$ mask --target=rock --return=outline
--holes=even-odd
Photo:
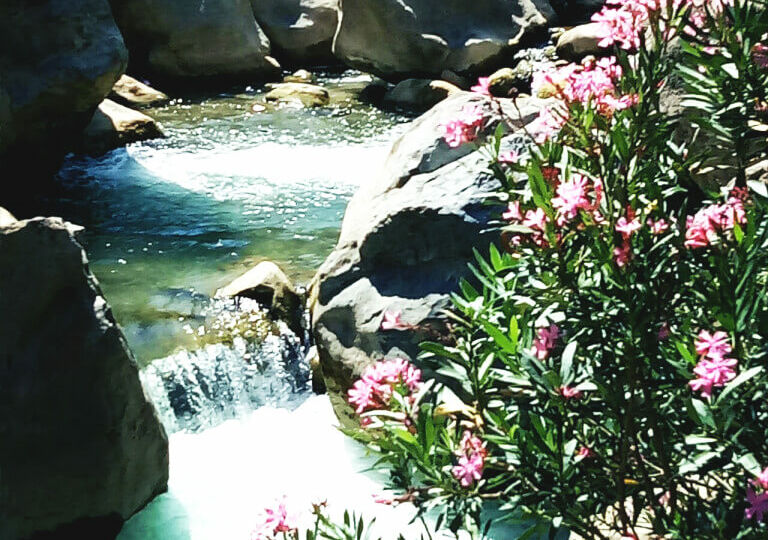
[[[339,17],[339,0],[251,0],[252,8],[257,21],[270,39],[275,54],[282,63],[294,66],[304,65],[308,66],[327,65],[337,63],[332,51],[332,44]]]
[[[288,75],[283,78],[283,82],[288,83],[299,83],[312,84],[316,82],[316,77],[310,72],[304,69],[300,69],[292,74]]]
[[[109,96],[110,99],[122,105],[130,107],[150,107],[164,104],[169,101],[169,97],[165,94],[127,75],[123,75],[114,85]]]
[[[449,82],[438,80],[433,81],[428,79],[406,79],[387,92],[384,97],[384,104],[388,106],[419,111],[424,111],[430,108],[450,95],[457,92],[461,92],[461,89]]]
[[[150,74],[166,83],[194,80],[212,82],[219,85],[234,81],[275,80],[280,75],[279,64],[271,57],[269,40],[254,19],[249,0],[110,0],[118,26],[122,31],[131,54],[131,70]]]
[[[459,279],[470,275],[467,264],[473,257],[473,247],[484,253],[498,234],[488,230],[488,221],[500,211],[501,207],[486,204],[489,197],[500,189],[500,185],[488,168],[488,158],[468,145],[451,149],[440,136],[439,124],[454,116],[467,104],[482,104],[489,118],[484,128],[486,135],[493,132],[499,120],[489,99],[472,93],[462,92],[450,96],[415,121],[407,132],[395,142],[384,166],[375,168],[376,176],[363,181],[347,208],[337,246],[319,269],[312,283],[309,302],[313,333],[326,386],[337,414],[346,425],[357,425],[345,400],[345,392],[368,365],[386,356],[398,356],[414,359],[418,352],[418,342],[427,335],[426,331],[380,331],[384,311],[400,311],[405,323],[430,325],[438,331],[442,328],[442,310],[449,305],[449,293],[456,290]],[[543,105],[539,99],[517,99],[523,118],[508,99],[500,99],[505,114],[521,125],[531,123]]]
[[[217,292],[216,296],[235,297],[244,297],[253,299],[266,308],[278,318],[284,320],[295,334],[302,339],[304,334],[302,321],[303,317],[303,303],[292,283],[279,266],[270,261],[264,261]]]
[[[316,107],[328,105],[330,98],[328,91],[319,86],[301,83],[283,83],[274,85],[272,89],[265,96],[265,100],[274,102],[300,104],[305,107]]]
[[[440,75],[440,79],[450,83],[464,90],[469,90],[472,85],[469,80],[464,77],[462,77],[450,70],[443,70]]]
[[[119,31],[115,23],[107,0],[6,0],[0,3],[0,169],[4,178],[24,177],[30,189],[36,189],[34,180],[45,180],[57,170],[64,155],[69,152],[98,105],[108,93],[127,65],[128,54]]]
[[[58,530],[54,538],[113,538],[124,521],[166,488],[168,477],[168,440],[154,408],[141,387],[137,365],[93,275],[89,271],[86,256],[74,235],[81,229],[56,218],[37,218],[0,228],[0,344],[0,438],[0,468],[3,478],[0,487],[0,539],[26,538],[35,534]]]
[[[489,76],[489,89],[492,95],[499,97],[508,97],[510,92],[519,82],[518,76],[515,70],[507,67],[498,70]]]
[[[0,227],[5,227],[13,224],[17,221],[14,215],[4,208],[0,206]]]
[[[98,155],[133,142],[164,137],[163,132],[152,118],[142,113],[118,104],[107,99],[100,104],[91,121],[84,131],[80,150],[87,153]]]
[[[572,28],[564,32],[559,38],[557,42],[556,50],[559,57],[569,61],[576,62],[589,55],[601,56],[611,49],[602,48],[597,45],[601,39],[599,32],[600,26],[596,23],[589,23]]]
[[[393,82],[409,78],[438,78],[443,70],[449,70],[474,80],[478,74],[487,73],[503,65],[505,60],[512,56],[524,40],[544,31],[555,15],[547,0],[479,0],[472,2],[460,0],[344,0],[341,5],[341,18],[334,42],[334,52],[338,58],[354,68],[373,73]]]

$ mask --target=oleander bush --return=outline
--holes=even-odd
[[[606,55],[535,75],[533,91],[553,99],[528,131],[530,142],[525,152],[505,151],[503,127],[488,142],[477,139],[485,120],[481,108],[469,106],[443,126],[448,145],[477,144],[490,156],[489,166],[506,187],[498,196],[509,205],[499,220],[499,243],[473,261],[474,279],[463,282],[453,301],[451,336],[441,343],[425,343],[422,359],[441,379],[424,381],[418,368],[395,358],[372,366],[348,393],[365,429],[355,435],[380,453],[380,465],[389,469],[396,500],[414,502],[421,513],[438,512],[438,526],[482,536],[489,526],[482,509],[495,503],[503,519],[533,518],[529,534],[551,534],[563,527],[585,538],[765,538],[768,534],[768,373],[766,369],[768,238],[768,191],[747,170],[768,157],[768,11],[765,0],[613,0],[593,19],[600,24]],[[395,332],[409,327],[395,314],[387,314],[384,327]],[[709,171],[720,173],[716,189],[701,178]],[[666,105],[669,94],[684,95],[676,111]],[[487,81],[481,80],[475,91],[487,94]]]

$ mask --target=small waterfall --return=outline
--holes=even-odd
[[[169,356],[152,361],[141,373],[143,385],[153,401],[168,432],[197,432],[217,425],[227,420],[240,417],[260,407],[265,406],[294,409],[310,395],[309,370],[305,357],[306,351],[299,338],[281,321],[275,322],[267,321],[265,312],[255,302],[245,299],[237,303],[222,299],[211,299],[204,318],[205,323],[193,332],[201,338],[201,347],[193,350],[180,350]]]

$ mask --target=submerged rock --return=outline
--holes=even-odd
[[[309,84],[288,82],[273,85],[272,89],[265,96],[265,100],[281,103],[288,103],[299,104],[305,107],[318,107],[328,105],[330,101],[330,96],[327,90],[319,86]]]
[[[110,99],[120,104],[130,107],[147,107],[161,105],[168,102],[169,98],[166,94],[155,89],[127,75],[123,75],[114,85],[109,96]]]
[[[460,88],[448,82],[440,80],[418,79],[406,79],[387,92],[384,97],[384,104],[388,106],[419,111],[425,111],[449,96],[454,93],[461,92]]]
[[[368,365],[386,356],[398,356],[413,359],[418,355],[418,342],[443,330],[442,310],[449,306],[449,293],[456,290],[460,278],[470,275],[467,264],[473,257],[473,247],[484,253],[498,235],[488,231],[488,222],[502,210],[500,206],[487,204],[488,199],[502,187],[489,170],[487,156],[473,150],[472,144],[450,149],[441,137],[439,124],[459,113],[466,104],[481,104],[488,117],[483,133],[492,133],[499,121],[498,113],[487,98],[471,93],[462,92],[448,97],[414,122],[408,132],[395,142],[384,166],[374,178],[366,179],[347,207],[338,245],[316,273],[310,293],[310,309],[313,333],[325,382],[333,404],[342,421],[351,421],[351,409],[346,405],[345,392]],[[500,100],[505,114],[520,126],[530,123],[543,105],[542,100],[518,98],[519,113],[509,100]],[[405,323],[423,325],[420,330],[382,331],[380,325],[385,311],[400,311]]]
[[[285,76],[283,79],[283,83],[299,83],[314,84],[316,81],[316,77],[310,72],[304,69],[300,69],[289,75]]]
[[[97,106],[104,98],[125,69],[128,57],[122,37],[115,23],[107,0],[4,0],[0,5],[0,168],[7,180],[23,174],[23,178],[45,178],[57,169],[63,157],[72,147]]]
[[[555,19],[555,14],[547,0],[428,0],[344,0],[341,6],[341,18],[334,42],[334,54],[352,67],[395,81],[411,78],[438,78],[443,70],[450,70],[464,76],[474,76],[498,68],[517,50],[526,39],[544,31],[547,25]]]
[[[142,113],[118,104],[107,99],[100,104],[91,121],[84,131],[80,150],[84,152],[97,155],[130,143],[145,140],[164,137],[163,133],[153,118]]]
[[[250,298],[256,301],[278,318],[284,320],[295,334],[300,337],[304,334],[302,323],[303,315],[303,303],[298,293],[289,279],[278,265],[270,261],[264,261],[217,292],[217,296]]]
[[[251,0],[254,15],[270,40],[276,57],[283,63],[294,66],[303,65],[307,66],[328,65],[336,62],[332,52],[332,44],[338,21],[338,0]]]
[[[203,80],[216,82],[238,80],[273,80],[279,76],[279,64],[270,56],[270,42],[255,20],[249,0],[210,0],[200,1],[178,0],[110,0],[116,20],[124,36],[131,54],[132,69],[149,72],[160,78],[170,80]]]
[[[74,235],[81,229],[56,218],[39,218],[0,227],[0,348],[0,472],[0,539],[16,539],[50,531],[59,531],[52,538],[107,538],[119,531],[120,524],[166,488],[168,477],[168,440],[154,408],[142,389],[135,361],[93,275],[89,272],[85,255]]]

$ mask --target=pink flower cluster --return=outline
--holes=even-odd
[[[456,148],[465,143],[470,142],[476,139],[485,117],[482,107],[475,105],[469,104],[464,106],[458,117],[445,122],[441,125],[443,132],[444,139],[450,148]]]
[[[401,318],[401,313],[398,311],[384,311],[383,318],[380,327],[383,330],[407,330],[412,328],[414,326],[403,322]]]
[[[451,471],[455,479],[459,481],[462,487],[467,488],[471,486],[475,481],[479,481],[482,477],[484,467],[487,456],[487,450],[484,442],[468,430],[464,432],[457,454],[458,460],[458,464],[453,467]]]
[[[348,392],[348,402],[355,406],[357,415],[369,410],[388,409],[394,391],[402,395],[407,396],[421,388],[421,370],[417,369],[404,359],[398,358],[391,360],[379,362],[367,368],[361,377]]]
[[[574,399],[579,399],[583,397],[583,393],[576,388],[568,386],[563,386],[558,389],[558,393],[567,400]]]
[[[537,337],[534,339],[531,353],[540,360],[544,360],[548,357],[550,352],[555,346],[557,341],[561,335],[560,329],[557,325],[553,324],[548,327],[540,328],[537,333]]]
[[[614,56],[596,61],[590,58],[586,59],[580,64],[569,64],[558,69],[541,72],[534,75],[532,91],[540,96],[545,87],[558,98],[559,104],[551,108],[542,109],[537,119],[529,126],[529,130],[534,133],[537,142],[544,142],[558,132],[567,121],[569,116],[568,111],[571,104],[579,103],[585,106],[594,106],[599,113],[607,117],[612,116],[615,111],[626,109],[638,104],[638,97],[634,95],[619,96],[615,83],[622,75],[622,68],[617,63]]]
[[[276,508],[264,508],[264,521],[252,533],[251,540],[272,540],[276,538],[278,534],[297,533],[297,521],[296,517],[288,513],[285,501],[284,500],[278,504]]]
[[[754,64],[762,69],[768,69],[768,46],[761,43],[754,45],[751,51],[752,60]]]
[[[556,224],[561,227],[572,221],[582,211],[592,214],[593,220],[599,223],[604,220],[598,210],[602,200],[602,185],[599,180],[591,183],[586,176],[577,173],[572,175],[571,179],[557,185],[556,195],[551,201],[553,208],[557,211]]]
[[[592,16],[592,21],[599,25],[598,34],[601,38],[598,44],[601,47],[609,47],[615,44],[625,50],[637,50],[640,46],[640,36],[649,19],[649,12],[657,10],[659,6],[656,0],[607,0],[606,5],[601,11]]]
[[[523,215],[519,201],[513,201],[502,215],[502,219],[514,224],[522,225],[531,229],[530,238],[533,243],[540,247],[547,247],[549,244],[546,238],[546,227],[550,220],[543,209],[539,208],[528,210]],[[523,235],[519,234],[511,235],[509,240],[511,245],[518,246],[522,244],[524,239]]]
[[[719,331],[712,333],[702,329],[695,342],[696,351],[700,355],[700,359],[693,373],[698,376],[688,383],[693,391],[700,391],[702,396],[706,398],[711,397],[713,387],[722,387],[737,376],[734,369],[738,363],[736,359],[725,357],[733,351],[729,341],[729,337],[725,332]]]
[[[744,225],[746,221],[745,203],[749,197],[745,189],[734,188],[726,202],[722,204],[714,204],[701,209],[693,216],[687,216],[685,239],[684,245],[690,249],[705,247],[716,244],[721,240],[721,236],[730,237],[735,224]]]
[[[631,243],[631,238],[636,232],[642,228],[642,224],[640,220],[635,217],[635,212],[631,207],[627,207],[626,215],[619,218],[615,226],[615,230],[621,234],[621,245],[615,248],[613,252],[615,264],[620,268],[626,266],[632,258]]]
[[[477,84],[471,87],[471,91],[478,94],[487,96],[491,96],[490,87],[489,88],[490,81],[490,77],[479,77]]]
[[[746,499],[750,506],[745,511],[745,515],[747,519],[757,519],[757,521],[763,521],[765,515],[768,514],[768,468],[766,468],[755,479],[751,481],[751,485],[747,487]],[[755,488],[761,489],[760,493],[756,492]]]

